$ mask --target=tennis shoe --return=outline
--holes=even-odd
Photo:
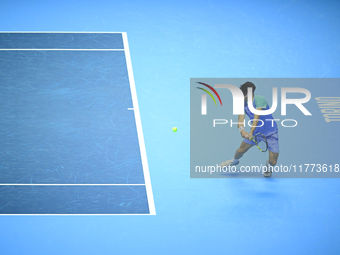
[[[230,160],[228,160],[223,162],[219,165],[221,168],[230,166],[234,166],[239,164],[239,160],[237,163],[232,162],[235,160],[232,159]]]
[[[266,162],[266,167],[267,171],[265,172],[264,173],[264,177],[271,177],[272,173],[272,166],[270,166],[269,161],[268,159]]]

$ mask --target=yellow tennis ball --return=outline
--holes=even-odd
[[[177,132],[177,127],[173,127],[172,130],[175,132]]]

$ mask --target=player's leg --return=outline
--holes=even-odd
[[[275,166],[276,165],[279,154],[280,153],[275,153],[269,150],[269,162],[268,162],[271,166]]]
[[[234,158],[238,160],[239,159],[254,145],[250,143],[247,143],[243,141],[240,146],[236,151],[234,157]]]
[[[224,167],[236,165],[239,163],[239,159],[254,145],[252,144],[247,142],[248,140],[247,141],[243,141],[240,146],[236,151],[233,159],[225,161],[220,164],[220,167]],[[252,142],[251,140],[250,142]]]
[[[279,154],[279,149],[278,134],[276,133],[268,137],[267,138],[269,154],[269,158],[266,163],[266,172],[264,172],[264,176],[266,177],[270,177],[272,174],[273,167],[276,165]]]
[[[269,150],[269,160],[267,160],[266,165],[266,172],[265,170],[264,175],[265,177],[269,177],[271,176],[273,171],[273,167],[276,165],[279,154],[280,153],[276,153]]]

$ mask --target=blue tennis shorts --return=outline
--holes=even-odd
[[[279,141],[278,134],[277,132],[271,135],[267,136],[266,137],[268,144],[268,149],[274,153],[279,153]],[[243,141],[248,144],[255,145],[255,143],[251,140],[249,140],[245,138]]]

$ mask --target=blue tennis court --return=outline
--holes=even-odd
[[[335,1],[171,1],[105,1],[95,2],[72,0],[67,2],[15,1],[2,3],[0,12],[0,254],[234,254],[339,254],[340,180],[334,171],[339,159],[337,150],[339,139],[338,105],[335,100],[340,97],[339,83],[340,69],[339,3]],[[278,108],[273,114],[278,123],[280,151],[276,165],[316,167],[311,175],[286,176],[278,173],[267,179],[261,173],[244,175],[212,174],[193,175],[196,166],[212,166],[232,158],[242,139],[236,126],[230,127],[230,122],[238,119],[232,113],[233,97],[229,91],[215,85],[226,84],[238,85],[251,80],[257,87],[254,95],[262,95],[272,106],[272,87],[278,87]],[[306,116],[295,105],[287,105],[287,115],[282,115],[282,88],[299,87],[311,92],[311,99],[304,106],[312,115]],[[238,168],[266,163],[269,155],[252,148],[241,159]],[[317,164],[333,170],[333,176],[319,175]],[[281,124],[284,119],[295,119],[299,124],[289,129]],[[206,116],[201,113],[202,93],[206,95]],[[197,82],[209,84],[221,97],[222,106],[214,92]],[[229,120],[227,124],[213,125],[213,119]],[[201,87],[210,92],[216,101],[216,106],[210,95],[195,87]],[[297,99],[305,96],[291,94],[286,97]],[[292,125],[293,121],[285,121],[283,125]]]
[[[2,170],[1,177],[0,213],[5,214],[155,214],[144,143],[126,33],[2,33],[0,47],[2,75],[0,79],[2,86],[1,100],[2,104],[1,121]]]

